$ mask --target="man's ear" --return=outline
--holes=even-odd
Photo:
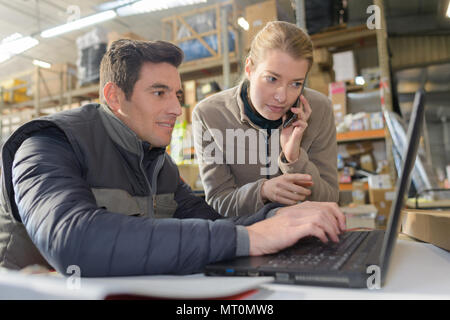
[[[120,97],[121,92],[120,88],[114,83],[110,82],[107,82],[103,88],[103,94],[108,106],[114,111],[118,111],[120,108],[120,100],[119,95]]]

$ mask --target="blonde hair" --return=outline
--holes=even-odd
[[[304,59],[308,61],[310,70],[313,63],[313,47],[312,42],[308,34],[294,24],[282,21],[273,21],[267,23],[264,28],[257,33],[251,44],[251,48],[247,57],[251,59],[252,64],[255,66],[264,59],[266,51],[277,49],[285,52],[295,59]]]

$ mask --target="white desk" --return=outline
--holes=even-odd
[[[398,240],[392,259],[385,285],[380,290],[358,289],[348,289],[294,285],[286,285],[271,283],[272,277],[206,277],[202,274],[198,274],[186,276],[153,276],[98,278],[81,278],[81,285],[79,290],[70,290],[66,284],[69,279],[53,275],[25,275],[19,272],[0,270],[0,299],[104,299],[108,294],[137,295],[172,298],[177,297],[183,299],[200,299],[230,296],[257,287],[261,289],[247,299],[269,299],[273,300],[310,299],[326,300],[331,299],[450,299],[450,252],[438,248],[430,244],[402,240]]]
[[[275,284],[271,283],[262,285],[262,290],[250,299],[271,299],[276,300],[281,299],[285,300],[296,299],[319,299],[323,300],[334,299],[444,299],[450,299],[450,253],[431,244],[401,240],[398,240],[394,251],[384,287],[378,290],[333,288],[293,285]]]

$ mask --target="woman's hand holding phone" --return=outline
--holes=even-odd
[[[299,103],[298,103],[297,107],[291,107],[291,112],[297,115],[297,119],[291,125],[286,127],[282,129],[280,138],[280,142],[284,155],[286,159],[289,163],[295,162],[299,158],[300,154],[300,146],[303,135],[308,125],[307,122],[312,112],[311,108],[306,98],[302,95],[300,95]],[[286,114],[283,118],[283,122],[286,121]]]

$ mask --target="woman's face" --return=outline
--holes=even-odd
[[[275,49],[266,52],[264,59],[256,65],[252,64],[251,60],[247,58],[245,68],[246,76],[250,83],[250,99],[255,109],[265,118],[269,120],[278,120],[285,114],[296,101],[300,93],[308,67],[308,61],[304,59],[294,59],[288,54],[280,50]]]

